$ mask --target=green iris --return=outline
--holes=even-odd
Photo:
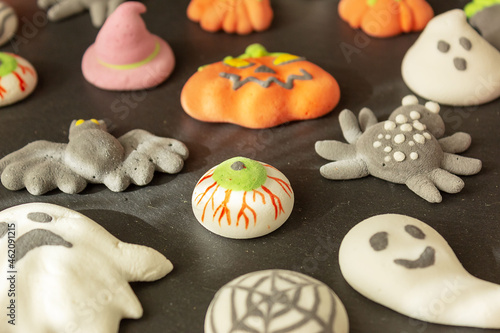
[[[3,77],[9,74],[14,71],[17,67],[17,60],[12,56],[6,53],[0,52],[0,77]]]
[[[236,191],[250,191],[260,187],[264,184],[267,178],[267,172],[264,166],[259,162],[243,157],[234,157],[224,162],[217,166],[213,174],[213,178],[221,187]]]

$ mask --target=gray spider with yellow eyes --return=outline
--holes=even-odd
[[[70,127],[68,144],[45,141],[34,141],[23,148],[0,159],[0,172],[2,184],[9,190],[19,190],[25,187],[32,195],[40,195],[57,188],[66,193],[72,194],[80,192],[86,187],[87,183],[101,183],[105,185],[111,190],[117,192],[123,191],[132,183],[138,185],[147,185],[152,179],[155,171],[174,174],[179,172],[182,168],[185,160],[188,156],[188,148],[181,142],[173,139],[158,137],[144,130],[135,129],[117,138],[108,133],[104,121],[92,119],[88,121],[81,120],[73,121]]]

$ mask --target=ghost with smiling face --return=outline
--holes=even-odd
[[[0,268],[2,275],[0,282],[0,307],[10,315],[9,307],[14,302],[14,316],[0,319],[0,333],[117,333],[121,318],[141,318],[143,311],[142,307],[128,282],[135,281],[154,281],[164,276],[171,271],[173,267],[170,261],[157,251],[149,247],[121,242],[92,220],[70,209],[50,204],[34,203],[12,207],[0,213]],[[10,250],[15,250],[15,263],[9,262],[7,258],[12,258]],[[14,239],[15,247],[9,246]]]
[[[500,328],[500,286],[474,277],[465,270],[444,238],[432,228],[419,220],[403,215],[387,214],[372,217],[363,221],[350,230],[343,240],[339,252],[339,262],[342,273],[347,282],[356,290],[368,298],[405,315],[424,321],[440,324],[486,328]]]

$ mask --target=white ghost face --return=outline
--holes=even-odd
[[[354,281],[370,272],[369,286],[373,288],[382,285],[392,286],[396,281],[400,287],[404,284],[410,286],[426,276],[434,274],[441,269],[457,271],[463,269],[445,240],[432,228],[420,221],[406,216],[389,214],[374,217],[361,222],[352,229],[343,240],[339,255],[340,262],[343,274],[351,276]],[[360,281],[361,288],[368,287],[364,281]]]
[[[132,281],[152,281],[162,277],[172,270],[172,265],[162,254],[148,247],[121,242],[92,220],[74,211],[54,205],[37,203],[18,206],[0,212],[0,258],[4,258],[0,265],[2,273],[12,277],[12,281],[0,279],[0,293],[7,296],[14,280],[16,293],[8,297],[2,297],[0,304],[5,310],[14,300],[17,316],[14,327],[5,320],[0,321],[0,331],[4,333],[19,332],[44,333],[48,332],[75,333],[95,332],[114,333],[118,331],[119,322],[123,318],[140,318],[142,314],[142,307],[128,283]],[[15,239],[15,260],[8,262],[9,246]]]
[[[404,57],[402,65],[402,74],[405,82],[416,94],[439,103],[459,106],[478,105],[494,100],[500,96],[500,72],[496,69],[500,68],[500,52],[493,47],[468,24],[465,13],[461,10],[456,9],[437,16],[429,22],[426,28]]]
[[[426,268],[431,266],[435,264],[435,249],[431,246],[426,246],[418,258],[413,260],[409,259],[398,258],[393,260],[396,265],[399,265],[408,269]],[[376,233],[369,239],[370,245],[374,251],[382,251],[386,250],[388,246],[389,235],[386,231],[381,231]],[[426,236],[424,232],[419,228],[411,224],[409,224],[404,226],[404,231],[413,238],[421,240],[425,240]]]
[[[368,298],[403,314],[422,320],[442,324],[494,328],[500,328],[500,286],[475,278],[465,270],[444,238],[432,228],[419,220],[407,216],[392,214],[373,216],[361,222],[349,231],[343,240],[339,252],[339,262],[342,273],[347,282],[356,290]]]

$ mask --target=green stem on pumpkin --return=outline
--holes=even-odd
[[[242,54],[236,57],[231,56],[227,56],[222,60],[224,61],[232,59],[238,59],[257,58],[267,56],[272,56],[277,57],[284,54],[288,54],[287,53],[281,52],[268,52],[265,48],[265,47],[260,44],[256,43],[250,45],[245,49],[245,53]],[[199,71],[203,70],[207,65],[206,65],[199,67],[198,70]]]
[[[500,5],[500,0],[473,0],[473,1],[467,4],[464,8],[464,10],[468,18],[472,17],[473,16],[478,12],[486,8],[496,5]]]

